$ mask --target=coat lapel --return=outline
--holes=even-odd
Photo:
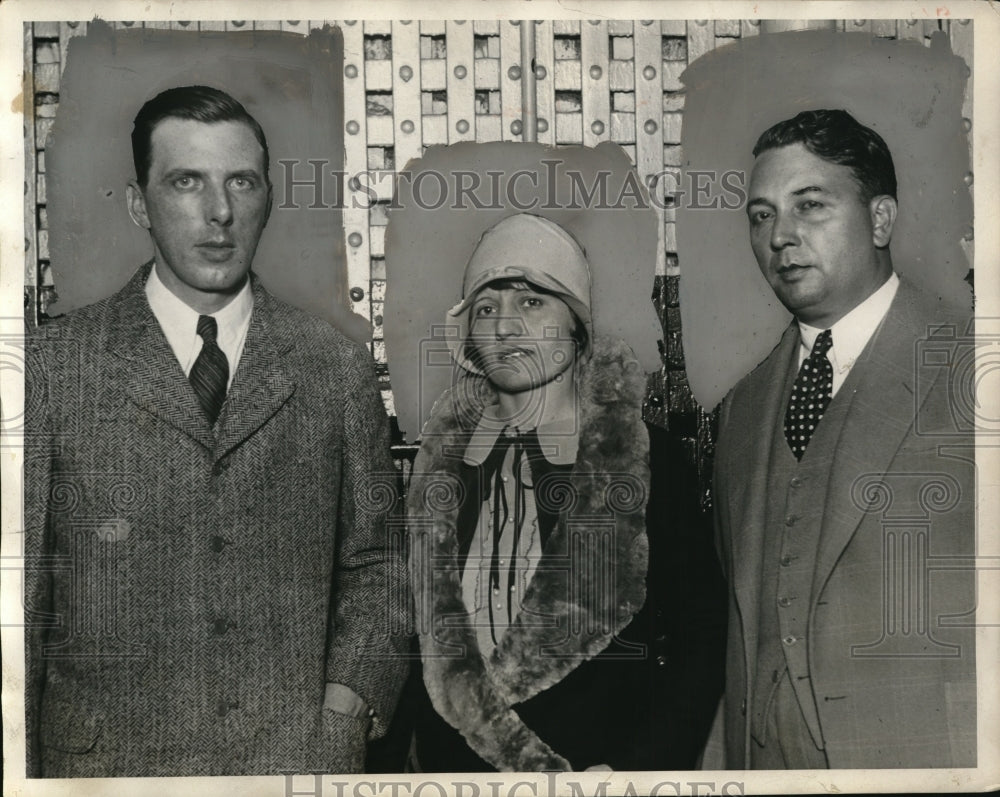
[[[254,308],[243,352],[217,424],[213,456],[217,461],[253,434],[276,413],[294,392],[295,382],[285,363],[287,354],[294,344],[294,338],[278,329],[280,322],[275,301],[253,276]]]
[[[734,587],[744,620],[748,640],[756,641],[757,605],[760,590],[767,503],[767,486],[774,435],[781,433],[783,426],[782,412],[797,371],[795,357],[800,340],[797,324],[793,321],[786,330],[775,350],[760,367],[751,373],[742,396],[739,415],[734,414],[728,425],[730,434],[740,434],[744,429],[748,439],[748,475],[732,483],[741,485],[741,491],[731,493],[731,516],[740,519],[739,525],[732,529],[734,568]]]
[[[213,434],[194,393],[149,306],[144,287],[152,265],[151,261],[138,270],[114,299],[109,310],[107,348],[118,360],[121,366],[120,380],[127,397],[139,407],[166,422],[209,449],[213,446]]]
[[[883,322],[856,363],[842,389],[853,391],[833,460],[824,521],[817,557],[813,595],[818,595],[842,552],[857,529],[867,509],[860,496],[852,492],[859,478],[866,474],[881,475],[886,472],[913,423],[917,406],[921,406],[932,386],[934,380],[915,380],[916,342],[929,320],[916,306],[917,293],[908,283],[902,281],[895,298]]]
[[[648,552],[645,524],[645,504],[649,489],[648,436],[640,415],[645,378],[627,347],[595,337],[590,362],[580,373],[580,445],[574,470],[580,492],[574,500],[562,492],[550,497],[566,504],[524,598],[520,614],[485,664],[462,592],[457,555],[461,457],[486,404],[496,396],[483,377],[468,376],[436,402],[424,431],[408,494],[408,520],[413,548],[409,559],[421,645],[424,681],[434,706],[447,722],[460,731],[478,755],[502,771],[565,770],[570,764],[531,731],[511,708],[563,679],[581,663],[601,653],[644,603]],[[614,539],[583,564],[570,566],[571,512],[583,519],[609,519],[613,509]],[[593,572],[600,572],[613,589],[594,591]]]

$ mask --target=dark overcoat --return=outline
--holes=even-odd
[[[215,429],[210,426],[145,297],[148,264],[118,294],[42,327],[28,340],[25,534],[28,775],[39,776],[161,776],[255,774],[343,768],[346,737],[369,725],[365,718],[333,724],[321,722],[325,685],[338,682],[357,692],[373,710],[371,737],[385,732],[405,674],[405,573],[386,534],[385,514],[395,499],[387,424],[369,353],[326,324],[274,299],[253,279],[254,306],[243,353]]]
[[[558,519],[547,540],[539,522],[543,553],[519,616],[485,663],[465,608],[460,586],[463,540],[471,530],[460,525],[466,503],[478,508],[481,497],[465,474],[462,456],[491,391],[481,377],[467,377],[438,401],[425,428],[408,496],[409,533],[413,541],[412,572],[422,656],[422,681],[413,700],[418,762],[423,771],[533,771],[606,765],[618,770],[693,769],[721,688],[724,627],[724,590],[712,550],[710,527],[699,519],[696,479],[680,465],[684,459],[659,430],[648,432],[640,413],[647,380],[625,344],[595,337],[593,353],[579,372],[579,449],[572,470],[555,477],[550,486]],[[603,545],[587,550],[587,529],[613,530]],[[546,479],[535,478],[536,496],[545,505]],[[590,558],[573,557],[576,550],[585,551]]]

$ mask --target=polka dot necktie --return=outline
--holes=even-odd
[[[803,362],[793,386],[784,422],[785,437],[794,456],[800,460],[832,397],[833,371],[832,366],[826,355],[832,345],[832,330],[825,330],[817,337],[810,354]]]
[[[201,315],[197,323],[197,333],[203,340],[203,346],[189,374],[189,380],[210,423],[214,425],[222,408],[227,389],[229,369],[226,356],[217,345],[217,322],[213,317]]]

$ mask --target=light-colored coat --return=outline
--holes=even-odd
[[[25,546],[26,554],[28,775],[68,777],[260,774],[344,768],[367,719],[322,722],[325,684],[344,683],[375,709],[372,737],[384,733],[405,674],[403,623],[392,628],[394,606],[405,610],[406,574],[389,546],[384,519],[394,494],[386,415],[377,390],[370,355],[331,327],[269,296],[254,278],[254,309],[244,350],[214,432],[145,300],[146,265],[113,297],[44,326],[28,341]]]
[[[975,512],[972,434],[959,428],[963,409],[961,355],[969,353],[970,315],[945,309],[903,280],[885,320],[860,358],[836,401],[851,402],[831,461],[807,624],[808,662],[829,764],[833,768],[975,766],[976,754],[975,657],[972,610],[975,606],[975,582],[971,559],[975,549]],[[705,767],[749,768],[751,705],[762,696],[751,694],[757,650],[769,463],[773,435],[782,433],[790,369],[798,369],[799,331],[794,321],[770,356],[738,384],[722,405],[715,469],[715,501],[718,542],[730,589],[726,692],[724,704],[725,762],[713,760],[710,742]],[[886,542],[926,528],[928,566],[911,559],[914,594],[927,600],[915,626],[891,625],[907,603],[896,593],[884,596],[888,582],[883,564],[903,561],[905,555]],[[929,569],[946,563],[943,557],[953,557],[954,570],[941,569],[920,581]],[[934,338],[921,345],[931,328],[944,324]],[[916,532],[907,539],[918,545],[921,537]]]

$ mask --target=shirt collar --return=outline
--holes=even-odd
[[[535,429],[542,454],[548,462],[554,465],[570,465],[575,464],[578,446],[577,413],[573,412],[538,425]],[[466,464],[477,466],[482,465],[493,449],[501,434],[513,434],[529,432],[531,428],[521,428],[508,424],[497,417],[497,405],[487,405],[468,443],[464,457]]]
[[[869,341],[884,318],[894,298],[899,285],[899,277],[893,272],[883,285],[866,299],[830,327],[832,338],[832,347],[828,353],[828,357],[835,371],[839,370],[844,371],[850,369]],[[802,350],[808,355],[822,329],[808,325],[800,321],[799,326]]]
[[[187,351],[197,334],[197,321],[200,314],[169,290],[158,276],[158,263],[151,270],[145,286],[145,290],[150,306],[174,352]],[[217,321],[219,346],[229,356],[235,352],[248,327],[253,307],[253,294],[249,278],[243,287],[233,299],[221,309],[211,314]]]

